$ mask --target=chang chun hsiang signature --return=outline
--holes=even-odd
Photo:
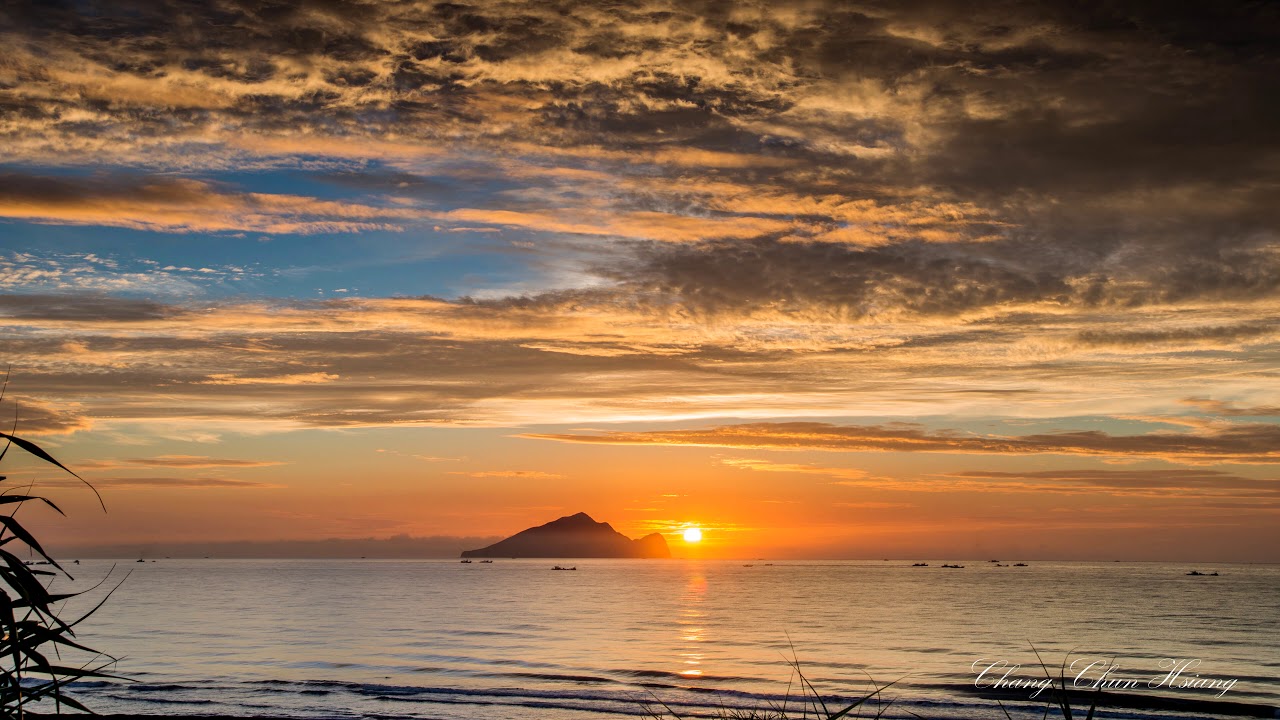
[[[1186,659],[1168,658],[1160,660],[1158,666],[1161,672],[1142,677],[1121,675],[1121,667],[1113,660],[1093,660],[1079,658],[1064,667],[1058,678],[1020,675],[1021,666],[1002,659],[993,660],[982,657],[971,664],[971,669],[977,674],[973,685],[979,689],[1031,690],[1030,698],[1037,698],[1046,690],[1053,689],[1060,679],[1064,689],[1094,690],[1098,689],[1121,690],[1161,689],[1186,690],[1218,690],[1216,697],[1220,698],[1235,686],[1239,679],[1204,677],[1193,671],[1203,663],[1200,659]]]

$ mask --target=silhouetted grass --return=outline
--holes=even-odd
[[[68,683],[87,678],[118,678],[103,671],[117,660],[76,642],[74,628],[100,608],[111,592],[89,611],[71,621],[63,620],[55,606],[87,592],[58,594],[50,593],[41,579],[61,575],[73,579],[67,571],[49,555],[34,536],[15,517],[27,502],[43,503],[63,515],[62,510],[48,498],[28,493],[29,487],[22,493],[13,493],[11,488],[0,488],[0,504],[9,514],[0,514],[0,628],[4,629],[0,643],[0,718],[24,718],[32,704],[52,700],[54,711],[61,712],[64,707],[89,712],[88,708],[66,693]],[[1,462],[13,446],[68,473],[92,489],[105,510],[101,497],[93,487],[34,443],[16,435],[17,417],[9,433],[0,432],[5,447],[0,451]],[[74,649],[106,660],[79,666],[64,664],[60,654],[65,649]],[[16,554],[24,545],[30,554],[43,558],[42,564],[55,570],[34,569]],[[7,372],[0,393],[0,401],[4,398],[8,383]],[[7,479],[0,474],[0,483]]]
[[[652,720],[686,720],[709,717],[715,720],[839,720],[847,718],[882,718],[895,701],[883,697],[884,691],[901,680],[880,685],[869,677],[872,690],[847,705],[828,703],[803,673],[793,652],[793,658],[788,663],[793,671],[783,703],[761,708],[717,708],[712,715],[700,714],[681,715],[654,694],[652,703],[644,703],[644,714]],[[1047,718],[1054,708],[1058,709],[1064,720],[1077,720],[1079,716],[1066,691],[1065,657],[1056,681],[1033,644],[1033,649],[1049,683],[1051,696],[1044,706],[1043,717]],[[1100,688],[1095,694],[1083,720],[1094,720],[1098,699],[1101,694]],[[1004,720],[1014,720],[1002,701],[997,700],[997,705]],[[791,697],[791,687],[798,681],[800,693],[793,703]],[[925,720],[920,714],[907,710],[905,714]]]
[[[792,669],[792,676],[782,703],[765,708],[744,709],[740,708],[719,708],[713,717],[722,720],[800,720],[810,718],[817,720],[838,720],[849,717],[857,711],[852,717],[864,717],[881,718],[892,704],[892,700],[885,701],[882,697],[883,691],[899,681],[879,685],[873,678],[867,676],[873,690],[845,705],[832,703],[833,708],[802,672],[800,662],[792,645],[792,658],[786,662]],[[645,713],[654,720],[683,720],[687,717],[706,717],[702,716],[681,716],[655,695],[653,700],[665,713],[657,710],[651,705],[645,705]],[[798,681],[800,692],[793,704],[790,690]],[[866,705],[875,711],[873,715],[865,716],[860,713]]]

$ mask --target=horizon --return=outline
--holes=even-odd
[[[171,543],[146,543],[134,548],[119,544],[62,548],[58,555],[69,558],[133,560],[135,555],[150,560],[170,559],[323,560],[456,560],[464,556],[463,551],[483,548],[539,525],[534,525],[503,536],[480,537],[399,535],[383,538],[339,538]],[[781,562],[827,561],[832,562],[877,562],[939,560],[992,562],[991,555],[1000,555],[1003,560],[1045,562],[1172,563],[1191,562],[1256,565],[1279,564],[1274,561],[1236,560],[1204,556],[1178,559],[1155,556],[1118,558],[1100,553],[1092,557],[1077,557],[1048,554],[1013,555],[996,550],[983,553],[976,548],[948,554],[884,555],[873,553],[860,556],[828,554],[801,555],[794,552],[771,556],[749,554],[707,556],[698,545],[685,542],[679,532],[662,534],[672,552],[670,558],[594,558],[569,555],[554,557],[494,558],[508,560],[532,560],[555,559],[718,561],[731,562],[767,560]],[[612,524],[583,512],[598,523]]]
[[[1274,14],[1251,3],[1172,8],[1154,5],[856,3],[684,4],[655,0],[487,4],[241,1],[140,5],[120,14],[75,4],[0,8],[7,57],[0,70],[0,364],[13,368],[0,414],[102,492],[108,513],[82,485],[35,459],[6,456],[7,488],[35,485],[68,513],[32,507],[28,519],[49,548],[255,546],[499,537],[586,508],[630,538],[661,532],[673,551],[705,558],[1056,557],[1280,562],[1280,215],[1274,175],[1280,148]]]

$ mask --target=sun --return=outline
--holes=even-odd
[[[700,528],[692,527],[684,530],[683,533],[683,539],[689,543],[696,543],[701,541],[702,537],[702,532]]]

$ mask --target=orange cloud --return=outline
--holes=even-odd
[[[251,468],[277,466],[285,463],[278,461],[244,460],[188,455],[160,455],[155,457],[145,458],[130,458],[99,460],[85,460],[75,463],[79,469],[114,469],[124,467],[154,467],[195,469],[200,468],[228,467]]]
[[[793,229],[796,223],[766,218],[733,216],[705,217],[646,211],[621,212],[613,214],[581,211],[571,209],[534,212],[503,210],[460,209],[434,215],[437,219],[497,225],[549,232],[656,240],[666,242],[694,242],[716,238],[744,238]]]
[[[563,475],[533,470],[494,470],[490,471],[454,471],[447,473],[453,475],[461,475],[474,478],[512,478],[536,480],[546,480],[561,479]]]
[[[528,433],[521,436],[562,442],[631,445],[676,445],[788,450],[818,450],[856,452],[912,452],[1005,455],[1051,454],[1114,457],[1151,457],[1184,462],[1207,462],[1280,463],[1280,426],[1267,424],[1230,425],[1197,433],[1154,432],[1141,435],[1114,435],[1099,431],[1064,432],[1018,436],[982,435],[952,431],[931,431],[912,423],[865,426],[852,426],[813,422],[780,422],[720,426],[702,429],[632,432],[605,432],[594,435],[555,433]]]
[[[227,192],[205,182],[183,179],[151,180],[123,185],[13,176],[0,176],[0,217],[55,224],[96,225],[176,233],[246,231],[268,233],[299,234],[399,229],[398,221],[423,218],[422,212],[399,207],[380,207],[349,202],[330,201],[295,195]]]

